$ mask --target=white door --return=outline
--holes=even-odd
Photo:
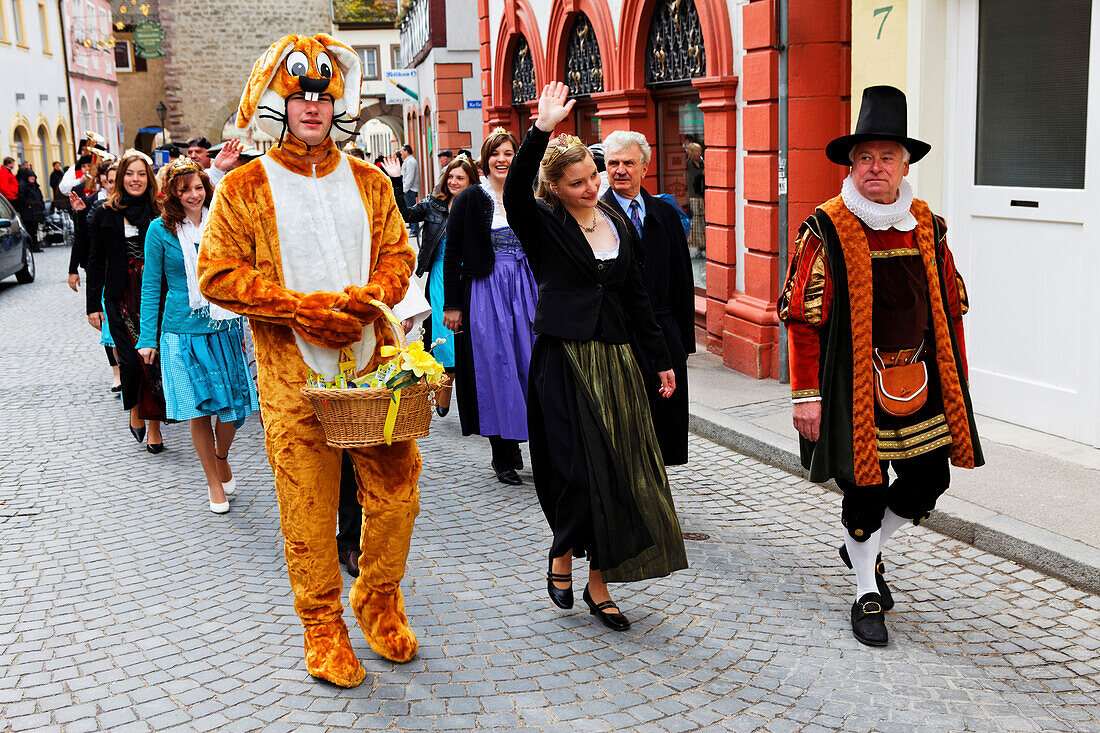
[[[950,244],[969,290],[970,312],[965,321],[971,390],[978,413],[1100,447],[1100,90],[1100,10],[1089,0],[951,0],[948,25],[945,133],[945,202]]]

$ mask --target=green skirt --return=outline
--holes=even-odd
[[[569,510],[561,506],[561,495],[586,493],[591,526],[588,543],[606,582],[628,582],[664,576],[687,567],[686,552],[657,438],[652,424],[647,395],[630,345],[553,340],[552,345],[540,337],[543,349],[559,350],[564,359],[533,359],[532,372],[542,365],[559,363],[567,373],[549,382],[574,392],[569,396],[557,395],[556,399],[570,405],[569,425],[547,426],[545,430],[532,429],[532,452],[536,483],[544,509],[549,505],[559,512]],[[540,485],[539,464],[551,461],[576,463],[582,457],[584,468],[573,476],[588,485],[583,493],[568,489],[557,497],[544,495],[561,487]],[[553,445],[535,445],[536,438],[560,436],[567,431],[577,433],[583,456],[567,457]],[[536,403],[555,399],[555,394],[533,394]],[[532,373],[533,386],[547,383]],[[545,411],[536,409],[536,417],[542,417]]]

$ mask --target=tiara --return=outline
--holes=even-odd
[[[465,160],[472,163],[470,156],[463,152],[458,154],[453,160]]]
[[[506,135],[510,134],[508,130],[501,126],[497,126],[491,131],[490,136],[495,135],[502,134]]]
[[[146,154],[141,151],[134,148],[129,148],[122,155],[121,160],[132,156],[134,157],[138,157],[145,161],[148,165],[153,166],[153,161]]]
[[[579,137],[562,133],[551,142],[556,146],[545,164],[548,166],[553,164],[556,159],[566,152],[570,148],[579,146],[584,147],[583,143]]]
[[[170,180],[175,177],[189,171],[201,172],[203,170],[199,164],[192,159],[186,156],[180,156],[169,163],[166,167],[166,180]]]

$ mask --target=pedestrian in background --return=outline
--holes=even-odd
[[[19,186],[16,207],[18,213],[30,240],[30,248],[32,252],[41,252],[41,246],[38,239],[38,228],[45,220],[45,208],[43,196],[38,184],[36,175],[31,168],[20,168],[16,176]]]
[[[19,188],[19,183],[15,175],[16,169],[16,162],[14,158],[9,156],[4,158],[2,166],[0,169],[0,195],[2,195],[14,206],[18,198]]]
[[[440,338],[446,340],[433,348],[433,354],[448,373],[454,374],[456,361],[455,356],[454,333],[444,322],[444,261],[447,248],[447,226],[451,208],[456,196],[471,186],[480,182],[478,171],[467,157],[463,156],[452,160],[443,171],[432,195],[423,199],[404,213],[406,222],[424,222],[415,275],[419,277],[427,276],[426,294],[432,308],[425,342],[430,345]],[[437,394],[437,411],[440,416],[446,415],[449,409],[451,388],[447,386]]]
[[[64,171],[60,162],[55,161],[52,165],[52,171],[49,178],[49,183],[52,199],[56,202],[64,199],[59,189],[60,182],[64,176]]]
[[[539,290],[525,254],[505,214],[503,203],[504,184],[517,147],[515,136],[502,128],[496,128],[484,139],[480,166],[485,179],[457,196],[451,208],[444,265],[444,325],[455,333],[457,394],[463,435],[478,434],[488,438],[492,449],[492,467],[499,482],[515,486],[523,483],[517,472],[523,465],[519,444],[529,438],[525,407],[529,367],[534,338],[533,325]]]
[[[115,186],[91,227],[91,246],[88,263],[86,296],[88,319],[93,327],[101,328],[106,314],[120,368],[123,406],[129,413],[129,430],[138,443],[145,441],[148,428],[147,451],[156,455],[165,449],[159,424],[166,418],[159,363],[146,363],[137,353],[136,346],[140,334],[142,277],[144,264],[144,242],[149,225],[158,214],[156,185],[151,162],[143,153],[131,150],[119,162]],[[162,306],[158,302],[158,316]]]
[[[161,216],[150,224],[145,238],[141,301],[141,329],[137,347],[145,365],[152,365],[159,354],[167,417],[172,421],[189,421],[192,441],[206,477],[210,511],[224,515],[237,485],[227,459],[236,431],[259,406],[256,388],[248,369],[243,342],[242,319],[234,313],[210,304],[200,293],[197,278],[198,250],[215,188],[204,170],[194,161],[182,156],[168,166]],[[162,301],[164,305],[158,339],[158,311]]]
[[[402,181],[406,207],[411,208],[416,202],[419,197],[420,181],[419,163],[414,156],[410,145],[406,144],[399,150],[402,158],[401,171]],[[419,236],[419,225],[414,223],[409,227],[414,236]]]
[[[609,595],[606,583],[653,579],[687,567],[686,552],[640,373],[628,341],[633,337],[646,352],[661,381],[663,397],[675,393],[675,376],[662,331],[655,320],[642,277],[637,235],[632,226],[598,198],[599,176],[590,152],[578,138],[562,135],[549,146],[552,129],[570,115],[575,101],[568,101],[568,87],[558,81],[543,88],[538,105],[538,116],[519,151],[506,182],[504,195],[508,219],[531,259],[541,293],[534,327],[539,336],[532,356],[528,411],[533,469],[538,498],[553,532],[546,586],[552,602],[562,608],[572,608],[571,557],[589,557],[589,580],[582,595],[592,614],[612,630],[626,630],[630,624]],[[531,191],[538,175],[538,200]]]
[[[110,159],[102,159],[99,164],[98,189],[81,197],[75,190],[70,192],[68,198],[74,221],[74,238],[70,254],[68,286],[77,293],[81,282],[78,269],[82,268],[87,272],[91,238],[91,227],[88,223],[94,220],[113,188],[117,171],[117,161]],[[111,392],[119,395],[122,390],[120,372],[113,341],[108,323],[99,325],[100,343],[104,348],[108,362],[112,369],[113,378]]]
[[[706,225],[705,218],[705,166],[702,146],[696,142],[690,141],[685,144],[685,150],[687,154],[686,171],[687,194],[691,220],[690,235],[690,244],[696,257],[705,258],[706,247],[705,234]]]
[[[633,131],[614,131],[602,142],[610,188],[602,196],[602,201],[633,226],[640,239],[639,252],[645,286],[658,324],[661,328],[676,377],[676,390],[669,398],[660,394],[661,381],[657,370],[635,339],[632,343],[649,401],[651,415],[665,465],[683,465],[688,461],[688,388],[687,355],[695,352],[695,320],[694,282],[687,242],[678,212],[671,204],[652,196],[641,186],[651,159],[651,149],[643,134]]]

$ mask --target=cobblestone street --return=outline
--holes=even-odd
[[[372,654],[348,609],[344,614],[368,678],[349,691],[315,681],[305,673],[301,633],[286,575],[275,495],[257,414],[241,430],[231,460],[240,488],[228,516],[208,512],[205,483],[185,425],[165,427],[166,452],[152,456],[134,443],[110,385],[110,370],[84,315],[83,299],[64,285],[69,249],[53,248],[37,256],[38,280],[29,285],[0,282],[0,426],[0,588],[0,730],[591,730],[1100,731],[1100,598],[920,527],[898,532],[883,557],[898,606],[887,616],[892,642],[884,650],[860,646],[847,621],[855,583],[837,557],[839,496],[694,436],[689,465],[669,472],[689,546],[690,569],[656,582],[611,588],[633,627],[620,635],[597,624],[579,599],[585,573],[574,563],[577,608],[560,612],[546,597],[544,575],[549,536],[527,469],[518,488],[495,482],[486,440],[461,437],[454,409],[423,442],[422,502],[404,587],[409,618],[421,644],[418,658],[401,666]]]

